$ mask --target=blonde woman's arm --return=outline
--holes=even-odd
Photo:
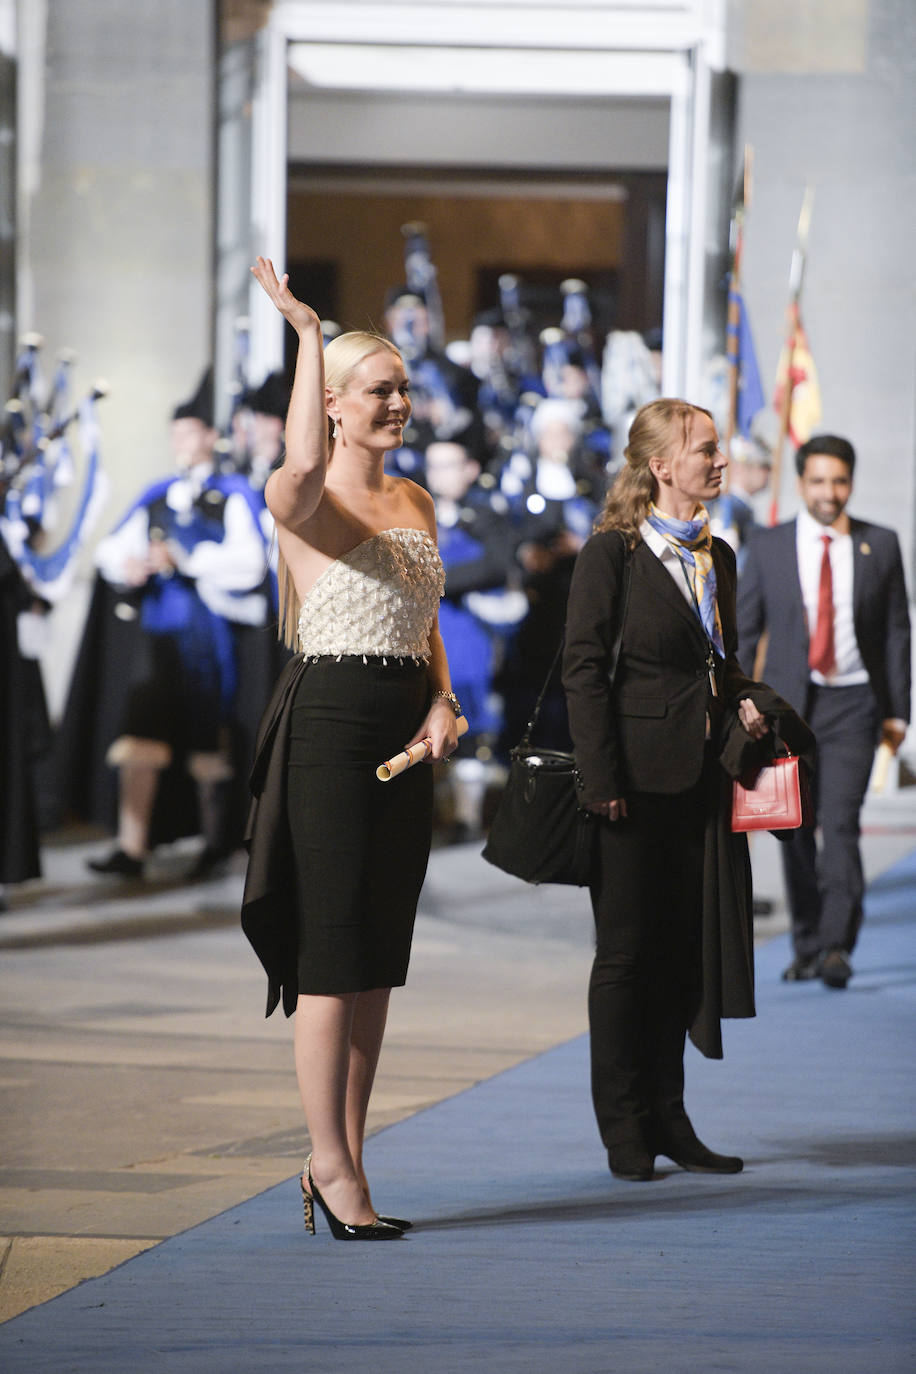
[[[320,321],[316,313],[291,293],[285,272],[278,280],[271,260],[259,256],[251,271],[274,305],[295,330],[299,341],[296,368],[285,428],[286,453],[283,465],[271,475],[265,487],[266,503],[277,524],[292,529],[297,528],[315,512],[324,491],[328,458],[328,421],[326,408],[323,341]]]

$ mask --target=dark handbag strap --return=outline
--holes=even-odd
[[[620,614],[610,659],[609,682],[613,688],[623,638],[629,598],[631,573],[631,564],[630,551],[624,535],[620,532],[624,547],[623,573]],[[565,644],[565,628],[536,701],[533,713],[527,724],[518,748],[523,749],[530,745],[530,738],[536,725],[547,689],[559,662]]]
[[[771,725],[771,730],[774,748],[773,757],[774,762],[779,759],[790,759],[798,757],[775,729]],[[785,753],[778,753],[777,748],[781,745]]]

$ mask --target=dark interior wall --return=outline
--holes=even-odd
[[[438,275],[449,338],[466,337],[476,310],[497,301],[482,299],[482,292],[500,271],[512,271],[534,282],[580,274],[614,301],[601,325],[644,329],[660,322],[664,255],[653,251],[649,220],[664,223],[665,178],[658,176],[606,178],[601,186],[590,183],[587,196],[577,196],[574,183],[567,194],[540,192],[535,179],[520,179],[508,194],[505,182],[489,191],[482,177],[474,194],[451,192],[437,181],[435,194],[385,190],[391,173],[367,174],[359,188],[329,184],[327,168],[314,171],[300,167],[292,171],[288,205],[288,260],[300,268],[299,289],[314,289],[318,313],[331,313],[345,329],[380,325],[385,291],[404,278],[402,225],[411,221],[425,222]],[[465,188],[472,174],[462,177]]]

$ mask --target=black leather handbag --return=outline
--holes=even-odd
[[[490,827],[482,857],[504,871],[532,883],[552,883],[581,886],[589,885],[592,869],[596,816],[579,806],[576,763],[573,753],[535,748],[531,741],[545,693],[564,647],[561,641],[521,741],[510,753],[510,772]],[[621,611],[609,671],[609,681],[613,684],[623,633],[629,591],[630,559],[625,555]]]
[[[586,886],[590,877],[593,837],[593,816],[578,806],[575,761],[571,753],[532,748],[524,739],[511,753],[509,776],[495,813],[482,856],[503,871],[532,883],[548,882]]]

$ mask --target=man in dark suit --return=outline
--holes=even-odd
[[[739,652],[746,668],[752,674],[761,637],[768,636],[762,676],[808,720],[818,740],[818,758],[814,779],[815,806],[822,839],[818,853],[814,830],[796,830],[782,846],[795,956],[782,978],[792,982],[820,977],[828,987],[844,988],[853,972],[849,960],[862,921],[864,881],[859,845],[859,817],[877,744],[884,741],[894,753],[903,741],[910,714],[910,623],[900,547],[894,531],[853,518],[845,512],[852,490],[855,453],[847,439],[819,434],[800,447],[796,459],[802,507],[796,519],[760,533],[751,544],[738,592]]]

